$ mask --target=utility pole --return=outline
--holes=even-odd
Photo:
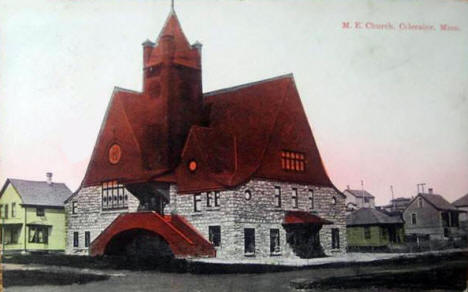
[[[394,194],[393,185],[390,185],[391,194],[392,198],[392,207],[393,211],[395,209]]]

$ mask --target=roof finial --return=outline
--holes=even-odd
[[[174,9],[174,0],[171,0],[171,10],[173,13]]]

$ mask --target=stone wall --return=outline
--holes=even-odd
[[[221,245],[217,249],[217,256],[221,258],[244,258],[244,228],[255,228],[256,257],[270,257],[270,229],[279,229],[280,235],[281,256],[292,258],[296,257],[286,241],[286,232],[282,225],[286,210],[295,210],[311,212],[327,220],[332,221],[333,225],[324,225],[320,232],[320,239],[324,252],[328,255],[341,254],[345,252],[346,248],[345,205],[345,198],[334,189],[330,188],[265,180],[255,179],[232,190],[220,192],[220,207],[207,207],[207,201],[206,193],[201,193],[200,212],[194,212],[194,199],[193,194],[177,194],[176,186],[171,186],[170,195],[171,202],[167,207],[169,212],[174,212],[184,216],[208,239],[208,226],[217,225],[221,226]],[[340,249],[332,249],[331,245],[332,237],[331,233],[332,228],[338,228],[340,236]],[[274,195],[275,186],[281,187],[282,207],[277,207]],[[293,187],[297,189],[298,197],[298,207],[294,208],[292,194]],[[314,209],[309,198],[309,190],[313,190],[314,196]],[[244,193],[249,190],[251,194],[251,199],[247,200]],[[337,199],[335,204],[333,198]]]
[[[88,255],[88,247],[85,247],[85,232],[90,231],[90,242],[92,242],[118,215],[122,213],[133,212],[137,210],[139,203],[138,199],[126,191],[128,195],[128,209],[112,210],[102,210],[101,186],[95,186],[91,187],[81,188],[78,193],[71,198],[65,205],[67,231],[66,246],[66,254],[75,254]],[[79,239],[79,247],[73,247],[73,233],[78,231]],[[76,214],[72,214],[72,202],[77,202]]]

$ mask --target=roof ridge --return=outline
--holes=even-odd
[[[22,179],[14,178],[6,178],[11,181],[13,180],[14,182],[15,180],[18,181],[26,182],[39,183],[48,183],[47,181],[43,180],[44,181],[40,180],[42,181],[36,180]],[[56,182],[52,181],[52,184],[66,184],[63,182]]]
[[[252,82],[246,83],[225,88],[207,92],[203,94],[204,98],[206,96],[211,96],[216,94],[234,91],[240,89],[265,83],[275,81],[281,79],[288,78],[294,79],[293,73],[289,73],[281,75],[280,75],[265,79]]]

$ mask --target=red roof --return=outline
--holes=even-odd
[[[189,88],[201,88],[201,79],[194,78],[195,66],[199,59],[197,50],[189,46],[175,14],[171,12],[159,38],[169,35],[172,40],[168,46],[174,46],[175,55],[173,59],[158,54],[161,44],[152,49],[146,67],[162,62],[175,68],[154,84],[170,82],[160,88],[170,88],[154,96],[147,92],[140,93],[117,88],[112,95],[82,186],[97,185],[104,181],[117,180],[123,184],[151,181],[175,182],[178,186],[178,191],[184,193],[234,187],[255,177],[333,187],[323,165],[298,93],[292,74],[211,92],[204,94],[203,107],[196,105],[197,93]],[[284,171],[281,164],[281,151],[289,151],[304,154],[305,171]],[[110,146],[118,144],[121,150],[120,160],[114,164],[109,162]],[[196,161],[197,169],[191,172],[187,166],[190,161]]]
[[[285,224],[333,224],[333,222],[324,219],[320,217],[304,211],[288,211],[285,216],[284,223]]]

